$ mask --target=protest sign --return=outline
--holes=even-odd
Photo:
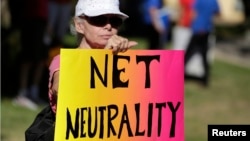
[[[101,140],[110,141],[114,141],[118,140],[125,141],[162,141],[166,140],[177,141],[184,141],[184,95],[183,51],[165,50],[130,50],[124,53],[113,55],[111,50],[106,50],[66,49],[62,49],[60,55],[60,74],[56,120],[55,141],[85,141],[97,141]]]

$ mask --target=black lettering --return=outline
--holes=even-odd
[[[156,108],[160,109],[159,110],[158,115],[158,138],[161,134],[161,130],[162,120],[162,107],[166,108],[166,103],[156,103]]]
[[[151,82],[150,77],[150,65],[151,61],[155,60],[160,61],[160,55],[148,56],[138,56],[137,54],[136,58],[137,64],[140,62],[145,62],[146,73],[145,76],[146,74],[145,79],[146,79],[145,82],[145,88],[149,88],[151,87],[151,83],[149,82]]]
[[[145,132],[145,130],[140,132],[139,130],[140,120],[140,103],[136,104],[135,104],[136,118],[136,129],[135,136],[144,136]]]
[[[127,89],[129,81],[128,79],[126,82],[121,81],[120,78],[120,74],[121,72],[125,72],[125,68],[118,70],[117,63],[118,65],[118,60],[120,59],[124,59],[128,61],[128,62],[130,61],[130,57],[129,56],[125,56],[115,55],[113,57],[113,79],[112,77],[113,81],[113,88],[122,87],[126,87]]]
[[[66,114],[66,121],[67,125],[66,130],[66,135],[65,137],[67,141],[71,135],[75,138],[86,138],[87,136],[90,138],[95,138],[99,129],[99,139],[104,139],[104,136],[108,138],[112,136],[116,136],[119,140],[122,136],[122,132],[124,131],[128,133],[128,137],[139,136],[143,136],[152,137],[153,125],[157,125],[157,136],[159,137],[161,136],[162,124],[163,117],[163,110],[168,106],[172,114],[172,119],[170,127],[169,137],[171,138],[175,137],[176,122],[177,112],[182,102],[177,102],[176,106],[171,102],[164,102],[162,103],[155,103],[155,109],[158,110],[158,114],[156,118],[159,120],[154,124],[153,117],[154,119],[154,103],[148,103],[148,109],[147,111],[141,107],[141,104],[139,103],[134,104],[135,120],[132,125],[134,130],[132,131],[130,123],[128,110],[126,104],[123,105],[123,112],[120,112],[121,118],[120,120],[119,131],[116,131],[116,127],[113,123],[117,118],[119,114],[119,108],[116,104],[111,104],[106,106],[102,106],[91,108],[93,107],[87,107],[77,108],[75,111],[75,115],[74,119],[67,107]],[[147,112],[148,116],[147,117],[147,127],[141,127],[141,112]],[[107,121],[107,127],[104,127],[104,121]],[[104,128],[107,129],[107,134],[104,134]],[[125,125],[126,130],[122,130]],[[88,127],[85,128],[86,123]],[[107,109],[107,113],[105,112]],[[73,122],[72,119],[73,118]]]
[[[95,60],[91,57],[91,75],[90,82],[91,86],[89,87],[93,88],[96,88],[95,84],[95,80],[94,73],[95,71],[97,75],[105,87],[107,87],[107,73],[108,59],[108,55],[105,55],[105,66],[104,75],[104,79],[102,76],[98,68],[96,62],[95,64]]]
[[[112,131],[113,135],[116,135],[116,132],[112,123],[112,119],[113,120],[117,117],[118,113],[118,107],[115,105],[109,105],[108,108],[108,137],[110,137],[110,131]],[[114,113],[114,115],[111,115],[112,112],[110,111],[112,110],[116,111]]]
[[[127,108],[125,104],[124,105],[123,111],[121,119],[119,132],[118,137],[118,139],[120,139],[122,131],[123,125],[126,124],[127,126],[128,136],[131,137],[133,136],[133,133],[132,133],[129,120]]]
[[[93,132],[91,131],[92,123],[92,118],[91,109],[89,106],[88,111],[89,115],[88,113],[89,117],[88,118],[88,134],[90,138],[92,138],[96,135],[97,129],[97,123],[98,125],[97,121],[98,117],[97,112],[97,107],[95,107],[95,123]]]
[[[67,116],[66,114],[67,118],[67,123],[66,134],[66,138],[68,141],[69,137],[70,131],[75,139],[76,138],[79,136],[79,131],[78,133],[79,129],[79,124],[77,119],[79,119],[79,109],[76,110],[75,125],[75,130],[73,127],[71,120],[71,115],[68,109],[67,107]]]
[[[102,106],[104,107],[99,107],[100,115],[100,131],[99,138],[101,138],[101,140],[104,136],[104,122],[103,124],[104,118],[104,112],[106,109],[106,107]]]
[[[84,131],[84,125],[86,122],[84,119],[84,111],[88,110],[86,109],[88,108],[81,108],[81,122],[80,120],[81,124],[80,123],[81,127],[81,131],[80,134],[81,132],[80,137],[86,137],[86,133]]]
[[[153,109],[153,103],[150,103],[148,106],[148,131],[147,136],[150,137],[151,137],[152,129],[152,123]]]
[[[176,119],[176,112],[178,109],[181,103],[179,102],[178,101],[177,105],[175,109],[172,102],[167,102],[168,106],[169,106],[172,113],[172,121],[170,131],[170,138],[173,137],[175,137],[175,133]]]

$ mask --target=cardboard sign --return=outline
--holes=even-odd
[[[163,50],[130,50],[125,53],[120,53],[114,56],[111,50],[62,49],[60,59],[60,72],[58,100],[56,120],[55,141],[97,141],[101,140],[110,141],[114,141],[118,140],[125,141],[184,141],[184,94],[183,51]]]

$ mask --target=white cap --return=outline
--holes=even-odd
[[[125,14],[120,11],[119,6],[119,0],[78,0],[77,4],[75,8],[75,16],[85,15],[90,17],[102,15],[107,14],[114,14],[119,15],[124,19],[128,18],[128,15]]]

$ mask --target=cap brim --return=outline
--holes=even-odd
[[[125,19],[129,18],[129,16],[121,12],[117,11],[116,12],[112,11],[113,12],[106,10],[108,11],[103,10],[102,11],[98,11],[86,13],[82,13],[85,15],[91,17],[103,15],[108,14],[113,14],[121,16],[121,18],[125,20]]]

